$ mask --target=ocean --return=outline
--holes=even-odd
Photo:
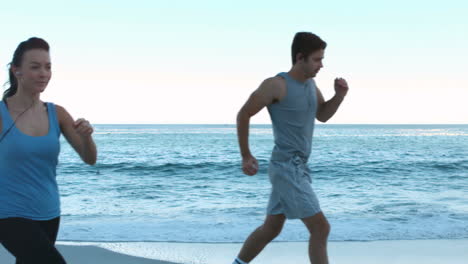
[[[273,144],[271,125],[252,125],[250,131],[250,147],[259,162],[259,173],[252,177],[242,173],[235,125],[95,125],[94,138],[98,147],[98,163],[93,167],[83,163],[62,136],[62,146],[57,173],[62,205],[61,226],[58,239],[62,241],[96,241],[111,242],[134,241],[172,242],[242,242],[263,221],[270,190],[267,168]],[[312,185],[320,201],[322,209],[332,227],[330,241],[357,241],[468,238],[468,125],[339,125],[321,124],[316,126],[309,166],[312,171]],[[300,220],[289,220],[277,241],[308,241],[308,232]]]

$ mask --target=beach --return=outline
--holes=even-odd
[[[109,243],[87,242],[58,242],[58,249],[70,264],[112,263],[139,264],[167,264],[171,263],[190,264],[231,264],[242,244],[238,243],[179,243],[157,242],[123,242]],[[354,263],[367,264],[416,264],[420,263],[429,264],[439,264],[443,263],[458,264],[468,264],[468,239],[460,240],[409,240],[387,241],[355,242],[329,242],[329,249],[330,263],[339,264],[350,264]],[[251,263],[260,264],[308,264],[307,242],[273,242]],[[1,247],[0,252],[0,263],[14,263],[13,258]]]

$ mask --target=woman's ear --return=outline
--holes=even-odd
[[[13,74],[14,75],[18,78],[20,76],[21,76],[22,73],[21,72],[17,67],[13,66],[11,66],[10,70]]]

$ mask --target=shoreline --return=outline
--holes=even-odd
[[[243,243],[190,243],[168,242],[80,242],[58,241],[56,246],[70,264],[79,263],[85,264],[90,263],[163,264],[214,264],[231,264]],[[370,264],[378,263],[385,264],[412,264],[416,263],[435,264],[441,263],[466,264],[468,259],[468,239],[440,240],[392,240],[370,241],[353,241],[329,242],[328,246],[330,262],[337,264],[349,264],[353,263]],[[264,250],[251,264],[285,264],[308,263],[307,248],[308,242],[272,242]],[[0,253],[0,263],[13,263],[13,257],[2,247]]]

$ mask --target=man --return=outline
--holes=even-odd
[[[250,118],[260,111],[263,107],[267,107],[272,121],[275,143],[268,170],[272,188],[265,222],[252,233],[245,242],[234,264],[243,264],[248,263],[256,257],[268,243],[272,241],[281,231],[286,219],[301,219],[310,233],[309,257],[312,264],[328,264],[327,247],[327,240],[330,230],[330,226],[325,216],[321,211],[318,200],[311,186],[311,180],[307,163],[310,154],[315,118],[324,123],[333,116],[342,102],[348,91],[348,86],[345,80],[341,78],[335,79],[335,96],[326,102],[313,79],[323,66],[322,62],[326,43],[317,36],[308,32],[300,32],[295,35],[292,46],[292,57],[293,65],[290,71],[265,80],[260,86],[250,97],[238,113],[237,120],[238,137],[242,158],[242,168],[244,173],[251,176],[258,172],[258,162],[249,150],[248,141],[248,135]]]

